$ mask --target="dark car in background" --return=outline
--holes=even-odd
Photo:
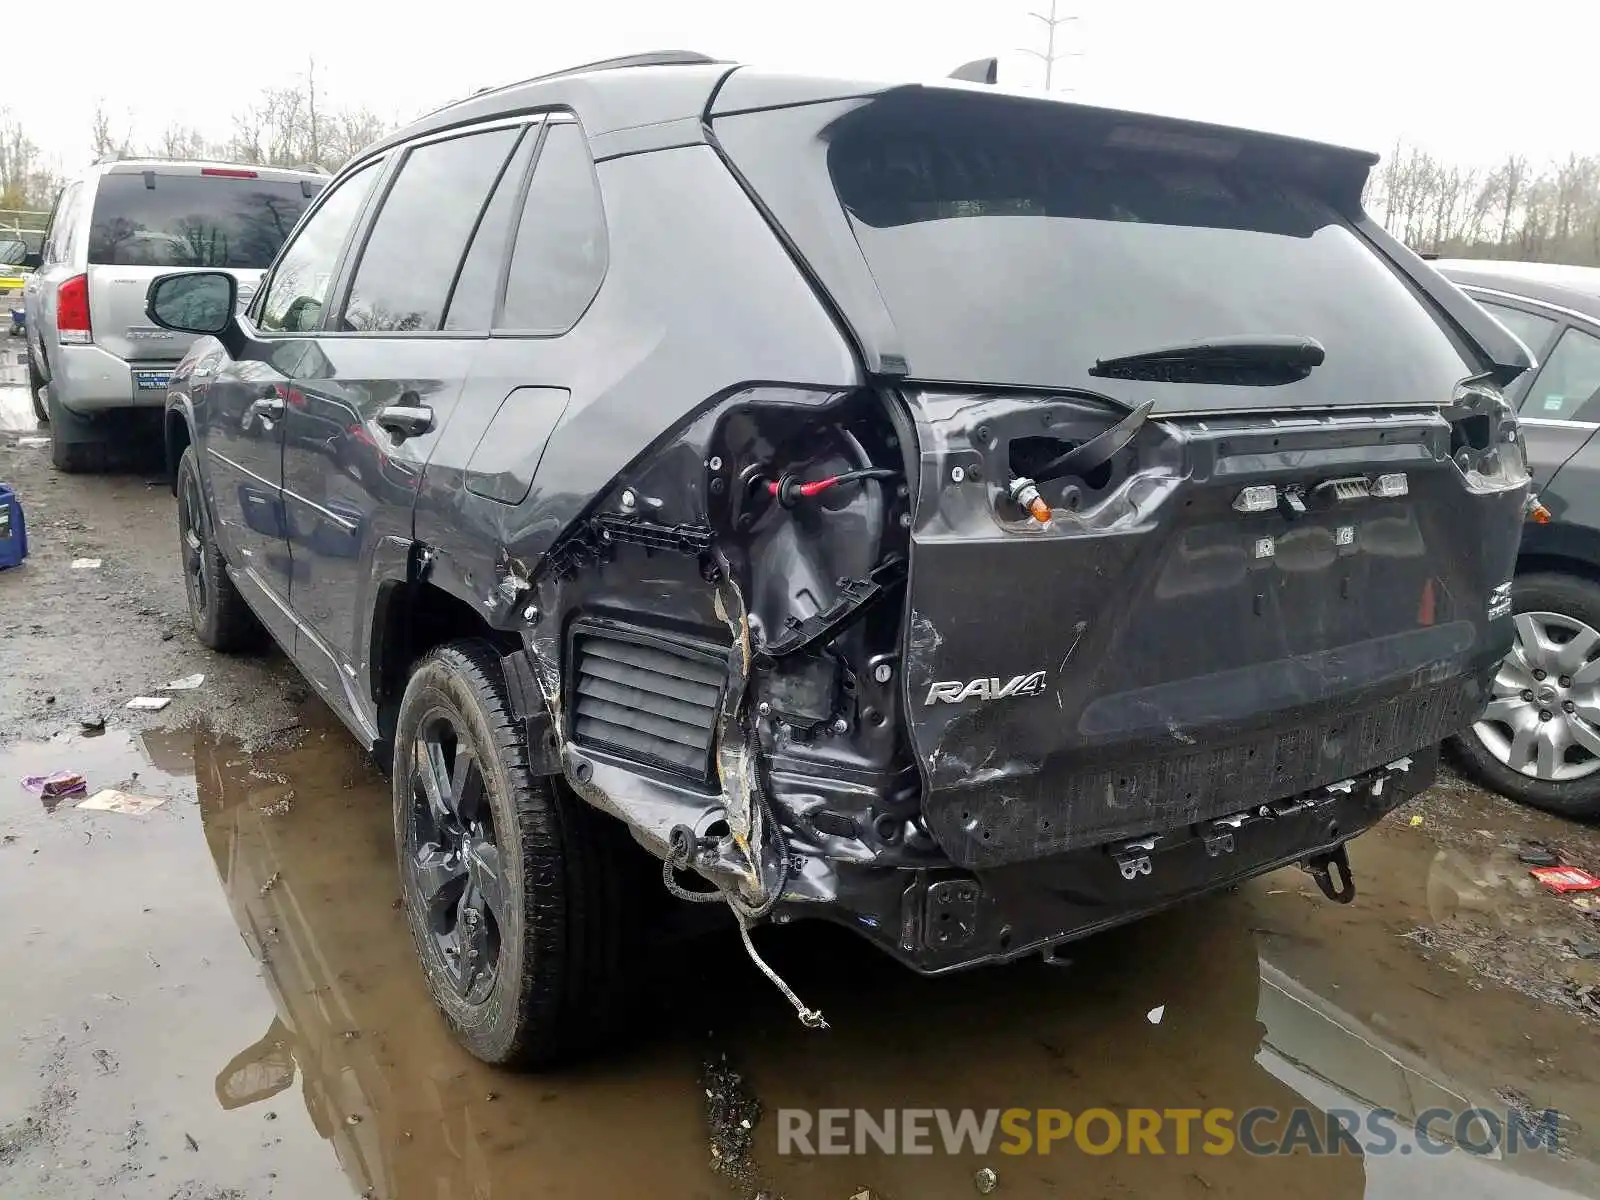
[[[1600,429],[1600,268],[1483,260],[1437,260],[1433,265],[1524,342],[1540,364],[1508,387],[1506,396],[1518,407],[1536,493],[1551,514],[1549,522],[1526,525],[1512,596],[1516,642],[1495,680],[1494,696],[1482,720],[1454,742],[1465,767],[1477,780],[1515,799],[1568,816],[1600,817],[1600,444],[1594,437]]]
[[[663,909],[640,885],[729,909],[741,932],[764,920],[831,919],[928,975],[1014,959],[1287,864],[1303,863],[1331,899],[1355,896],[1345,843],[1433,781],[1439,742],[1477,717],[1510,640],[1508,592],[1529,485],[1515,415],[1499,392],[1528,365],[1525,348],[1361,210],[1372,155],[1278,136],[1095,108],[973,84],[890,85],[788,75],[672,52],[594,65],[472,96],[363,151],[320,195],[242,312],[229,273],[167,273],[149,286],[150,322],[202,336],[172,373],[166,411],[182,563],[197,636],[220,650],[274,636],[364,745],[390,768],[403,905],[433,998],[465,1045],[489,1062],[540,1062],[587,1045],[623,998],[631,944]]]

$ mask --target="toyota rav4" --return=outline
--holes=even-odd
[[[641,845],[673,896],[727,906],[745,942],[757,922],[825,917],[928,975],[1017,958],[1287,864],[1303,864],[1333,899],[1354,894],[1345,843],[1432,781],[1440,740],[1473,723],[1511,638],[1509,593],[1528,488],[1522,439],[1501,390],[1528,365],[1524,346],[1372,221],[1360,202],[1372,155],[1288,138],[1101,109],[956,80],[908,87],[775,74],[678,52],[592,65],[470,97],[373,146],[345,167],[298,225],[244,312],[229,273],[170,273],[149,286],[151,323],[202,337],[172,373],[165,412],[184,572],[198,638],[226,650],[271,634],[391,775],[404,906],[432,995],[465,1045],[489,1062],[540,1062],[583,1045],[617,998],[625,944],[647,911],[630,882]]]

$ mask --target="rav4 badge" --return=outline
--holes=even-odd
[[[1045,684],[1045,672],[1041,670],[1014,677],[1007,682],[995,677],[981,678],[965,681],[933,682],[930,687],[924,704],[930,706],[940,701],[956,704],[975,698],[984,701],[993,701],[1015,696],[1032,696],[1043,692]]]

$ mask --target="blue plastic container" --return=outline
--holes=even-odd
[[[28,552],[28,547],[23,509],[13,491],[6,485],[0,483],[0,570],[20,565]]]

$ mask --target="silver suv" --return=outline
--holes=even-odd
[[[128,422],[148,418],[154,435],[164,401],[168,376],[194,339],[150,324],[145,314],[146,289],[154,277],[181,268],[222,268],[238,279],[241,302],[246,302],[305,208],[326,182],[326,177],[312,172],[240,165],[131,159],[97,166],[66,185],[57,199],[36,269],[25,286],[25,304],[30,382],[37,416],[51,425],[53,462],[69,473],[101,467],[109,444],[128,433]]]

